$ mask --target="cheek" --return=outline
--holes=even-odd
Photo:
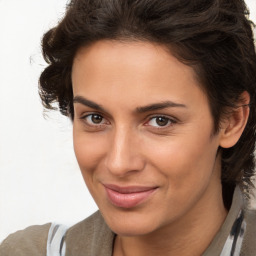
[[[85,134],[85,133],[81,131],[77,131],[74,129],[73,135],[74,149],[77,160],[83,175],[85,177],[88,175],[92,175],[93,172],[96,168],[100,161],[104,155],[105,154],[106,144],[105,140],[102,139],[100,135],[92,134]]]
[[[162,143],[161,147],[157,146],[151,147],[155,150],[150,154],[154,155],[153,161],[153,165],[165,176],[168,183],[171,188],[176,190],[183,191],[188,191],[192,189],[197,186],[207,186],[210,180],[213,170],[215,162],[217,148],[217,143],[209,137],[204,138],[199,136],[195,136],[194,138],[185,138],[182,141],[173,139],[172,141],[163,145]]]
[[[214,141],[210,141],[210,138],[206,139],[201,138],[200,142],[194,143],[183,143],[174,141],[165,146],[162,145],[161,150],[155,150],[151,153],[154,157],[151,164],[154,165],[155,169],[164,179],[160,179],[163,181],[162,191],[166,198],[160,207],[163,209],[171,209],[171,213],[169,210],[163,212],[167,214],[166,216],[167,220],[171,214],[174,218],[185,213],[196,204],[203,195],[213,180],[213,175],[216,151],[217,150]],[[156,149],[160,147],[152,147]]]
[[[105,140],[94,134],[86,134],[83,132],[76,131],[74,130],[73,134],[74,148],[76,157],[85,183],[96,203],[99,201],[98,196],[99,189],[97,181],[97,172],[102,168],[99,168],[101,161],[105,154],[106,144]]]

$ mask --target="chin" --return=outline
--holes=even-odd
[[[154,228],[149,225],[142,225],[128,224],[124,225],[121,223],[116,223],[112,225],[111,222],[109,226],[114,233],[120,236],[127,236],[125,237],[134,236],[141,236],[149,234],[153,232],[154,230]]]
[[[155,219],[154,217],[149,214],[141,213],[135,211],[133,211],[122,210],[115,213],[109,214],[110,213],[105,214],[102,212],[103,217],[105,221],[109,227],[114,233],[119,235],[122,236],[138,236],[145,235],[151,233],[157,229],[159,225]]]

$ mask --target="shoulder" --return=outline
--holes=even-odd
[[[48,233],[51,225],[49,222],[48,224],[31,226],[23,230],[19,231],[16,232],[10,235],[1,243],[0,248],[0,255],[3,256],[11,256],[15,255],[24,256],[31,256],[38,255],[36,256],[46,255],[46,248]]]
[[[68,229],[65,239],[66,243],[66,255],[72,256],[93,255],[99,255],[112,256],[112,247],[114,239],[114,234],[109,228],[105,222],[100,212],[98,210],[96,213]]]
[[[255,209],[253,210],[249,210],[245,211],[245,220],[246,224],[244,236],[243,243],[241,251],[241,255],[244,256],[255,256],[256,254],[256,211]]]
[[[66,255],[73,256],[97,255],[112,256],[112,247],[115,235],[109,228],[105,222],[99,211],[84,220],[76,224],[68,229],[65,236]],[[47,241],[49,232],[52,227],[56,227],[50,223],[43,225],[31,226],[21,231],[18,231],[8,236],[0,245],[0,256],[12,256],[16,255],[23,256],[45,256],[47,251]],[[57,239],[57,243],[62,240]],[[52,232],[56,235],[56,231]]]

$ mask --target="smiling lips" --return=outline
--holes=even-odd
[[[135,186],[125,187],[121,187],[114,185],[105,184],[104,186],[106,190],[108,198],[111,202],[113,204],[118,207],[125,208],[130,208],[134,207],[143,202],[154,192],[156,191],[157,187],[145,187]]]

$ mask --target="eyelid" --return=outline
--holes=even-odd
[[[110,124],[110,123],[101,113],[95,112],[90,112],[82,114],[79,118],[81,120],[87,125],[93,127],[98,127]],[[88,123],[88,121],[86,121],[86,117],[87,118],[90,116],[94,116],[92,115],[97,115],[102,117],[103,118],[101,119],[106,121],[98,124]]]
[[[154,127],[152,128],[159,129],[164,129],[168,128],[173,125],[177,123],[179,121],[176,118],[168,116],[169,115],[161,114],[156,114],[148,116],[146,122],[145,121],[144,125]],[[160,117],[165,118],[169,120],[170,124],[169,124],[165,126],[155,126],[149,125],[149,122],[155,118],[159,118]]]
[[[81,108],[77,115],[79,119],[81,119],[85,117],[87,115],[94,114],[99,115],[106,119],[110,120],[111,118],[111,114],[110,116],[107,112],[103,112],[99,110],[93,109],[89,107],[83,108],[85,107]]]
[[[166,114],[151,114],[146,117],[144,123],[143,121],[143,125],[151,127],[153,129],[165,129],[169,128],[175,124],[179,122],[179,121],[176,117],[170,116]],[[105,126],[111,124],[111,123],[108,118],[105,117],[105,115],[97,111],[88,112],[90,111],[84,113],[78,118],[83,121],[85,125],[92,127],[96,127],[101,128],[99,127]],[[150,125],[149,122],[155,118],[158,118],[161,117],[165,118],[169,120],[169,124],[164,126],[158,125],[159,126]],[[99,123],[100,124],[94,123],[96,124],[87,122],[86,119],[88,117],[93,115],[98,115],[102,117],[103,122]]]

